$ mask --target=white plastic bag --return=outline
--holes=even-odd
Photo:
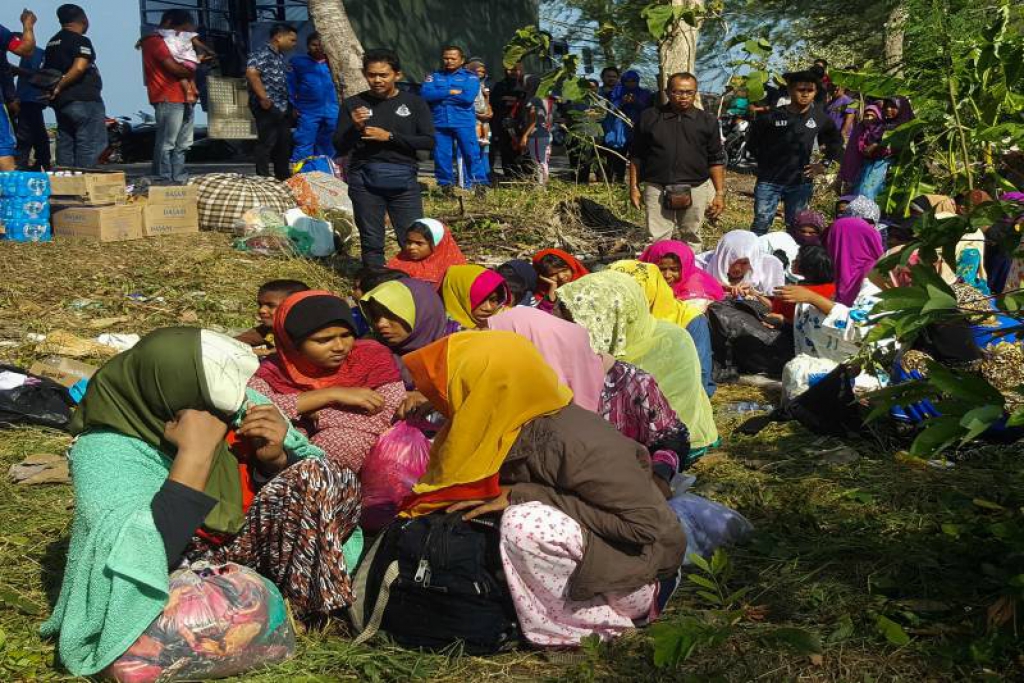
[[[783,405],[796,398],[837,367],[837,362],[804,354],[800,354],[788,362],[783,369],[782,380],[783,390],[782,401]]]

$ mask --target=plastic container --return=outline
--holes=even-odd
[[[3,221],[5,233],[3,237],[6,241],[23,242],[48,242],[52,240],[52,233],[50,225],[47,221],[5,220]]]
[[[770,404],[761,404],[756,402],[746,401],[741,401],[728,404],[719,412],[724,415],[741,415],[759,412],[770,412],[775,408]]]

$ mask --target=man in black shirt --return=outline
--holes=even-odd
[[[814,178],[825,173],[827,167],[840,159],[844,150],[844,142],[841,134],[826,111],[813,103],[820,84],[813,73],[804,71],[785,75],[791,102],[787,105],[772,109],[759,115],[752,126],[748,148],[758,162],[757,181],[755,188],[755,215],[751,230],[760,235],[766,234],[774,220],[779,202],[784,201],[786,224],[791,225],[799,211],[806,209],[813,194]],[[824,163],[811,163],[811,156],[816,143],[824,149]]]
[[[674,230],[678,228],[683,239],[697,252],[702,248],[700,230],[706,215],[713,220],[724,210],[724,174],[725,156],[717,120],[710,114],[694,106],[698,86],[696,77],[689,73],[676,73],[669,78],[667,88],[668,104],[648,109],[642,114],[634,134],[629,170],[630,199],[636,208],[641,208],[641,199],[646,209],[647,225],[653,242],[672,239]],[[688,207],[672,208],[669,204],[669,196],[688,193],[690,198]]]
[[[384,265],[385,215],[390,218],[400,246],[404,247],[407,229],[415,221],[423,217],[422,200],[417,179],[417,152],[434,149],[434,127],[430,109],[420,97],[397,89],[396,84],[401,78],[400,61],[391,50],[371,50],[364,55],[363,72],[370,89],[347,99],[342,103],[334,143],[339,155],[351,154],[349,165],[349,195],[353,204],[354,218],[360,234],[363,264],[370,266]]]
[[[47,44],[43,68],[57,70],[64,74],[51,96],[51,103],[55,110],[58,130],[56,152],[56,165],[83,168],[95,168],[101,154],[108,145],[105,108],[101,95],[102,81],[95,63],[96,55],[91,41],[85,36],[89,27],[88,17],[80,6],[65,3],[58,8],[57,16],[62,28]]]
[[[497,159],[500,155],[503,176],[507,179],[523,176],[528,173],[525,150],[517,149],[519,121],[522,117],[522,108],[526,106],[526,94],[523,81],[524,75],[522,63],[516,63],[511,69],[505,69],[505,78],[494,85],[491,90],[489,103],[492,109],[491,130],[493,141],[490,151],[490,167],[493,175]]]

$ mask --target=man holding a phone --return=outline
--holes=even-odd
[[[695,107],[698,86],[696,77],[689,73],[677,73],[669,77],[667,85],[668,104],[645,110],[634,132],[629,169],[630,199],[636,208],[645,207],[647,226],[653,242],[672,239],[677,228],[680,236],[696,253],[702,249],[701,228],[705,218],[716,219],[724,209],[724,169],[726,160],[717,121],[713,116]]]

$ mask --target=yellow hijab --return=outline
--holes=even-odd
[[[502,277],[497,273],[477,265],[457,265],[450,267],[447,271],[441,288],[444,305],[449,317],[457,322],[465,329],[477,329],[479,325],[472,315],[472,311],[499,287],[505,286],[507,299],[507,288]]]
[[[496,495],[498,472],[524,425],[535,418],[554,413],[567,406],[574,399],[571,390],[564,386],[533,345],[523,336],[507,331],[459,332],[403,357],[417,387],[449,421],[433,442],[428,470],[413,489],[413,496],[403,504],[405,515],[414,516],[445,507],[454,502]]]
[[[633,260],[620,260],[610,265],[608,269],[630,275],[642,288],[652,314],[656,319],[676,324],[684,328],[701,314],[700,310],[676,298],[672,289],[656,265]]]

